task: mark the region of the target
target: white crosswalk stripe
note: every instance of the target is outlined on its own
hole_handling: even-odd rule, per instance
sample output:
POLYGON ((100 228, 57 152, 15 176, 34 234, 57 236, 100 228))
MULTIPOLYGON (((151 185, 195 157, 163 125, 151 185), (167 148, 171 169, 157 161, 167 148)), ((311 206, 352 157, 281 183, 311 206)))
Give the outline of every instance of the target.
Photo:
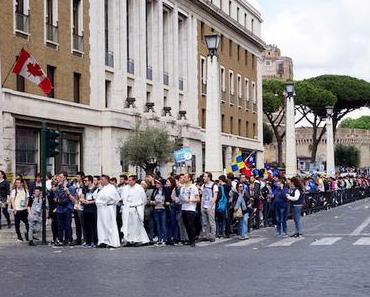
POLYGON ((343 238, 341 237, 325 237, 323 238, 318 240, 311 243, 310 245, 313 246, 329 246, 334 244, 343 238))
POLYGON ((288 247, 304 239, 303 237, 298 237, 300 238, 288 238, 281 240, 280 240, 269 245, 267 246, 270 247, 288 247))
POLYGON ((242 240, 238 242, 230 244, 227 244, 226 247, 237 247, 248 246, 259 243, 267 239, 265 238, 251 238, 253 239, 243 240, 242 240))
POLYGON ((363 237, 357 240, 357 241, 353 243, 353 245, 358 246, 370 246, 370 237, 363 237))

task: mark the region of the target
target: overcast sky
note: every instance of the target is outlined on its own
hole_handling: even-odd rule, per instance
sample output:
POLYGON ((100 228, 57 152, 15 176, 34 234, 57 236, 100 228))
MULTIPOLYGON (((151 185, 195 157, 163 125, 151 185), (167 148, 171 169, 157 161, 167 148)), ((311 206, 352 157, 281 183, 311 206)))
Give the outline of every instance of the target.
MULTIPOLYGON (((323 74, 345 74, 370 81, 370 0, 247 0, 261 11, 264 21, 262 29, 262 36, 266 43, 278 45, 284 55, 292 57, 294 64, 294 75, 297 80, 323 74)), ((370 109, 364 109, 351 115, 351 117, 357 117, 364 114, 370 115, 370 109)))

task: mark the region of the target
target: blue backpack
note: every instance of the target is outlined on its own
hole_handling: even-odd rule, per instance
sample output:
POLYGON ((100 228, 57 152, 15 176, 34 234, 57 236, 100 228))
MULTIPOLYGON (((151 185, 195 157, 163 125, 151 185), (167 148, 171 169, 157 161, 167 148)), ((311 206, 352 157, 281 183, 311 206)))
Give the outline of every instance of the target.
POLYGON ((226 213, 227 205, 227 198, 224 192, 224 187, 222 186, 220 186, 221 192, 221 197, 218 203, 218 205, 216 211, 222 214, 226 213))

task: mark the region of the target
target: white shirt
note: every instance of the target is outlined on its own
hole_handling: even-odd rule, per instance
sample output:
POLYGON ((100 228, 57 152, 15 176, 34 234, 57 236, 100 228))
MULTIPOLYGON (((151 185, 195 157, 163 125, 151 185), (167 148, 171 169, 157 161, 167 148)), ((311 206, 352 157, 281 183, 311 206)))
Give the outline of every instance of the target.
POLYGON ((196 211, 196 208, 197 202, 191 202, 189 201, 190 197, 192 199, 196 198, 194 197, 200 194, 197 188, 194 184, 189 184, 191 185, 185 185, 181 187, 180 192, 180 200, 182 204, 182 210, 187 211, 196 211))

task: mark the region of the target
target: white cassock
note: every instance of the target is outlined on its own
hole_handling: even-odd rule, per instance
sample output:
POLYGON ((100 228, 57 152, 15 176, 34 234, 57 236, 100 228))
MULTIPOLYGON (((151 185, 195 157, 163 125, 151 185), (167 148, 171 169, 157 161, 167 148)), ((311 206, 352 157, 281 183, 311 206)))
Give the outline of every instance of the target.
POLYGON ((116 220, 116 205, 120 199, 119 194, 114 186, 109 184, 100 189, 100 190, 97 194, 96 202, 97 210, 97 226, 98 244, 105 244, 114 247, 120 247, 120 242, 119 235, 116 220))
POLYGON ((145 230, 144 225, 144 206, 146 202, 147 197, 143 188, 138 183, 133 186, 129 185, 123 189, 122 194, 123 205, 122 216, 122 228, 121 230, 124 235, 124 239, 128 242, 133 243, 148 243, 149 239, 145 230))

